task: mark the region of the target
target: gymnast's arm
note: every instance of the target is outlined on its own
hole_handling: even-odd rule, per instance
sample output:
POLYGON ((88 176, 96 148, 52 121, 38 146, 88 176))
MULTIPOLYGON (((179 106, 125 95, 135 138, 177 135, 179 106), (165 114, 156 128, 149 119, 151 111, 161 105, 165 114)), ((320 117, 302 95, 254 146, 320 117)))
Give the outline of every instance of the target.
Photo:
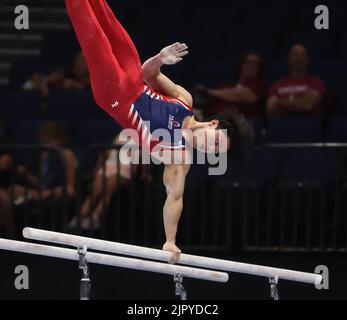
POLYGON ((177 252, 176 241, 176 236, 179 222, 183 208, 183 199, 185 184, 186 177, 189 171, 189 165, 174 165, 166 165, 165 167, 163 180, 166 189, 167 197, 164 207, 163 213, 164 219, 164 223, 166 238, 166 243, 163 249, 165 250, 177 252))
POLYGON ((188 47, 184 44, 176 43, 161 50, 159 54, 151 58, 144 63, 142 67, 143 73, 143 79, 153 90, 174 98, 180 99, 192 107, 193 101, 192 97, 189 92, 182 87, 176 84, 161 72, 161 67, 164 65, 173 65, 178 63, 182 61, 184 56, 188 54, 188 47))

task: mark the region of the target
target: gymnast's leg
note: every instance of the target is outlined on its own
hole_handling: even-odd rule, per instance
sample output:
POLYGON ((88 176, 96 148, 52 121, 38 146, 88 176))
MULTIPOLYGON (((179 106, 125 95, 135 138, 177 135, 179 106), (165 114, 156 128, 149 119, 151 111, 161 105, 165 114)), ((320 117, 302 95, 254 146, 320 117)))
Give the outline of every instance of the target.
MULTIPOLYGON (((122 127, 127 128, 131 127, 128 117, 128 111, 131 104, 141 93, 143 86, 135 87, 133 79, 138 79, 139 75, 132 69, 134 73, 129 74, 128 70, 124 70, 115 56, 109 41, 98 21, 88 0, 65 0, 67 9, 69 15, 89 68, 94 97, 99 106, 111 115, 122 127)), ((121 47, 130 56, 132 53, 121 47)), ((130 64, 134 62, 133 58, 130 64)))
POLYGON ((113 53, 123 70, 125 70, 131 74, 137 75, 137 79, 133 79, 135 86, 143 86, 142 67, 141 61, 136 48, 133 42, 127 32, 120 23, 108 5, 106 0, 88 0, 98 21, 109 41, 113 51, 113 53))

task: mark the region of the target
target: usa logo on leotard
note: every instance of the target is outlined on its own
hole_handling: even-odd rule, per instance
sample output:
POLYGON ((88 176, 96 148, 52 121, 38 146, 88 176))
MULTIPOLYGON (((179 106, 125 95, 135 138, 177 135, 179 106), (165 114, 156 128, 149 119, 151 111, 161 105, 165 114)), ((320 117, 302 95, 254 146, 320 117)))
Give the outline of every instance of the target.
POLYGON ((171 115, 169 116, 168 129, 173 130, 171 129, 175 128, 177 129, 181 127, 180 123, 176 121, 175 120, 174 116, 171 115))
POLYGON ((177 128, 177 129, 181 127, 180 123, 176 121, 175 120, 174 116, 171 115, 169 116, 168 129, 172 130, 173 128, 177 128))

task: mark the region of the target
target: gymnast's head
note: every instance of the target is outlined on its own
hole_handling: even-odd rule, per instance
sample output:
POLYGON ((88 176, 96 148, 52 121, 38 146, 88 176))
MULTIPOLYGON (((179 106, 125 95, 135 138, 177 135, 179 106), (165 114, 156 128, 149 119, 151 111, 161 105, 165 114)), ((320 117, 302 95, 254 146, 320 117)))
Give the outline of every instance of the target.
POLYGON ((252 146, 254 136, 253 132, 253 128, 244 117, 235 109, 232 110, 224 114, 221 113, 211 118, 206 122, 206 126, 194 131, 193 145, 198 151, 206 153, 214 153, 219 154, 226 153, 234 160, 242 161, 250 147, 252 146))

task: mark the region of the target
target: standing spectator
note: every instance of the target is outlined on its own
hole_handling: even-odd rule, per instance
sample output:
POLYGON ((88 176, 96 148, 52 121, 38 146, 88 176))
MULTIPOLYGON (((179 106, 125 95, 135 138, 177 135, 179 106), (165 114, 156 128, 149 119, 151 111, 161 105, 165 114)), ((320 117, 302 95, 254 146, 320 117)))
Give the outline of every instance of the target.
POLYGON ((77 166, 77 160, 73 152, 65 147, 67 139, 65 135, 64 130, 60 125, 54 122, 45 122, 39 132, 39 139, 41 144, 53 149, 57 152, 45 151, 41 154, 39 164, 39 174, 31 173, 28 168, 21 166, 17 166, 17 175, 22 178, 24 186, 15 185, 14 190, 15 204, 20 204, 29 199, 37 200, 42 199, 44 200, 53 197, 58 200, 64 196, 64 186, 66 189, 67 197, 72 200, 75 196, 75 178, 77 166), (26 192, 26 188, 29 188, 28 193, 26 192), (25 198, 28 194, 28 199, 25 198))
POLYGON ((310 60, 308 52, 304 45, 300 44, 296 44, 291 49, 289 55, 290 76, 279 81, 272 85, 267 103, 267 112, 268 116, 314 116, 319 115, 322 111, 323 105, 322 101, 324 96, 326 93, 326 89, 321 79, 309 74, 308 71, 310 60))
POLYGON ((5 119, 0 118, 0 228, 4 230, 6 238, 14 238, 14 226, 12 205, 10 193, 8 191, 10 184, 10 174, 12 163, 12 156, 5 151, 1 150, 2 145, 8 144, 9 140, 9 128, 5 119))
MULTIPOLYGON (((250 52, 243 55, 236 69, 236 80, 235 82, 217 89, 209 89, 207 88, 204 90, 208 98, 208 115, 222 112, 228 115, 228 111, 232 112, 232 108, 236 108, 244 116, 249 117, 263 114, 265 104, 267 95, 267 86, 264 79, 265 73, 265 69, 262 61, 259 55, 254 52, 250 52)), ((201 89, 204 89, 201 85, 197 87, 201 89)))

